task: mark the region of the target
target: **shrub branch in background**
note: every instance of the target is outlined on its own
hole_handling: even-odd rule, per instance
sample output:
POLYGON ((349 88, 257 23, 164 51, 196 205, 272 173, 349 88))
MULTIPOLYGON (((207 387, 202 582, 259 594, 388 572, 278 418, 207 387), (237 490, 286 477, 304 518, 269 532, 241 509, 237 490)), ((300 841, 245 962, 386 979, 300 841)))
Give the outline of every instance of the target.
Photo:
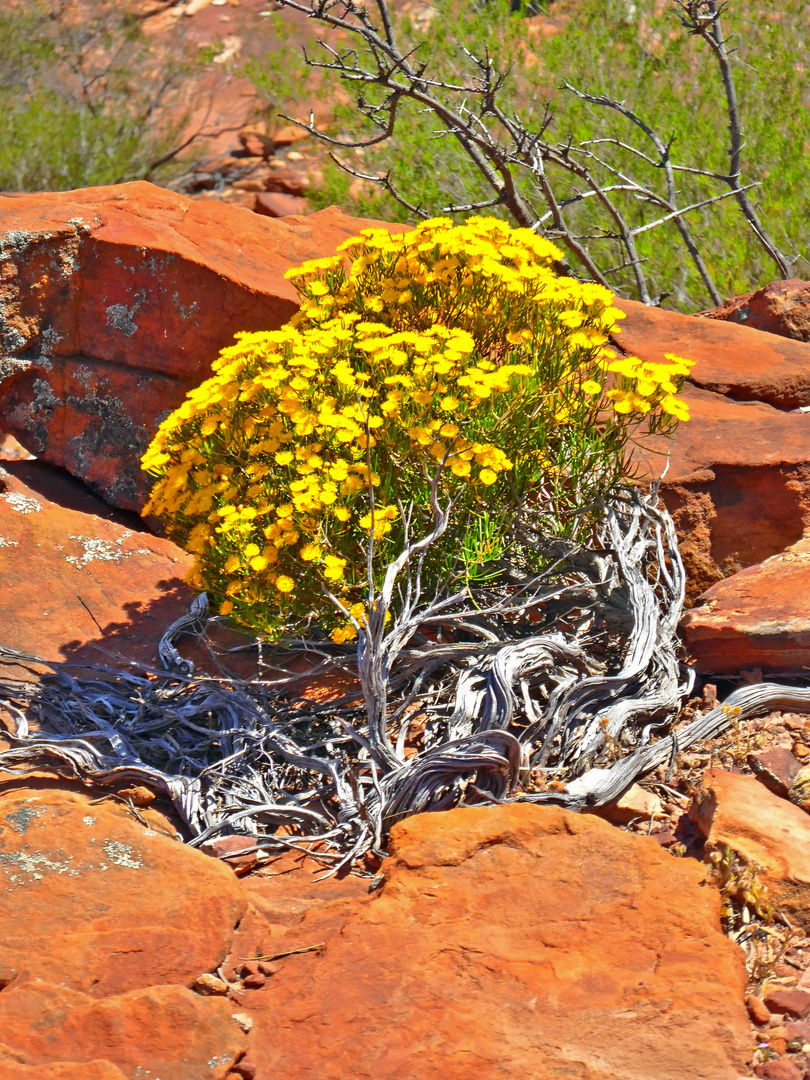
POLYGON ((433 119, 437 158, 446 139, 454 139, 474 169, 473 187, 482 197, 427 207, 399 188, 393 167, 380 172, 363 171, 355 162, 332 155, 335 162, 359 179, 381 185, 415 217, 428 217, 435 212, 464 214, 490 207, 561 245, 576 272, 601 284, 630 291, 643 303, 660 303, 674 288, 657 289, 667 269, 639 245, 642 237, 666 227, 673 229, 707 296, 717 305, 724 298, 715 281, 712 253, 704 242, 705 215, 729 198, 737 204, 743 220, 781 277, 789 276, 799 254, 786 255, 767 231, 749 195, 762 181, 744 181, 742 167, 743 136, 732 59, 719 19, 724 8, 713 0, 677 0, 672 6, 687 33, 706 43, 721 75, 723 108, 700 122, 728 132, 728 170, 678 162, 672 155, 674 136, 665 137, 637 110, 610 96, 579 89, 564 79, 564 88, 583 102, 623 120, 631 135, 616 133, 599 114, 591 126, 606 133, 583 138, 552 138, 554 115, 549 107, 533 120, 534 99, 517 102, 508 90, 516 53, 499 66, 486 45, 455 47, 467 60, 466 70, 455 62, 452 77, 447 77, 448 58, 414 34, 412 24, 398 17, 385 0, 367 6, 352 0, 279 0, 283 4, 353 38, 350 48, 322 42, 326 60, 305 56, 309 66, 331 72, 355 92, 355 107, 371 134, 346 138, 319 129, 312 118, 303 127, 334 148, 367 153, 400 136, 399 153, 409 153, 405 139, 414 134, 406 114, 410 105, 433 119), (689 199, 682 190, 685 177, 714 185, 715 191, 689 199), (642 136, 646 144, 632 141, 632 132, 642 136))
POLYGON ((15 191, 58 190, 119 183, 135 179, 159 180, 177 156, 197 140, 216 132, 206 131, 207 119, 191 132, 182 87, 198 60, 191 61, 181 35, 171 42, 146 40, 140 20, 110 0, 90 5, 82 0, 36 0, 0 11, 0 103, 3 109, 4 137, 0 155, 0 189, 15 191))

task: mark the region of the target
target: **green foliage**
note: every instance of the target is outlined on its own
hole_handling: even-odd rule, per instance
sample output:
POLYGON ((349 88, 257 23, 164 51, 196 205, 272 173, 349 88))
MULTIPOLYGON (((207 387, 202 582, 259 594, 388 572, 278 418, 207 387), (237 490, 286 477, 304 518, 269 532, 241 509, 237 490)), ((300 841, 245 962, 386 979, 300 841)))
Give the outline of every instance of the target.
POLYGON ((139 23, 114 5, 100 6, 91 17, 71 4, 41 1, 0 12, 0 104, 5 125, 0 149, 0 189, 22 191, 57 190, 116 183, 139 178, 153 178, 154 166, 176 143, 187 118, 176 110, 170 120, 165 110, 180 74, 188 68, 178 55, 155 57, 143 36, 139 23))
MULTIPOLYGON (((724 172, 729 169, 727 118, 720 75, 708 48, 684 31, 670 5, 656 0, 578 0, 560 33, 546 38, 501 2, 475 8, 452 0, 436 0, 430 26, 412 24, 407 15, 395 19, 403 50, 415 45, 432 78, 460 84, 474 73, 460 43, 479 56, 487 50, 498 67, 511 73, 498 98, 506 114, 513 110, 532 128, 539 129, 547 101, 555 115, 548 136, 577 144, 592 139, 616 139, 650 153, 652 148, 638 129, 618 114, 574 97, 562 84, 624 102, 665 139, 673 138, 672 158, 676 163, 724 172)), ((806 158, 810 135, 810 85, 805 51, 806 7, 804 0, 787 0, 777 8, 762 2, 728 5, 723 30, 731 40, 745 143, 743 165, 745 182, 761 181, 750 197, 779 245, 791 255, 803 237, 790 232, 809 217, 806 158)), ((434 213, 446 205, 479 201, 492 194, 453 135, 436 133, 440 122, 407 102, 400 107, 394 139, 367 150, 362 157, 345 150, 344 159, 354 168, 371 175, 390 172, 397 189, 409 202, 434 213)), ((691 227, 719 291, 726 296, 745 291, 773 278, 775 269, 740 214, 732 198, 690 214, 691 227)), ((637 242, 655 292, 673 292, 669 305, 691 311, 709 303, 704 287, 671 223, 640 236, 637 242)), ((617 241, 599 237, 609 224, 594 198, 581 203, 573 220, 578 232, 596 237, 589 243, 600 267, 620 266, 626 258, 617 241)), ((372 213, 389 221, 414 219, 387 191, 345 190, 343 202, 349 212, 372 213)), ((598 150, 607 163, 661 189, 661 173, 618 147, 602 143, 598 150)), ((677 176, 683 206, 725 191, 721 182, 686 174, 677 176)), ((355 138, 377 133, 350 103, 337 109, 332 133, 355 138)), ((630 225, 654 221, 660 212, 629 197, 616 196, 630 225)), ((576 180, 562 173, 551 176, 560 200, 576 195, 576 180)), ((522 194, 543 213, 545 209, 527 169, 519 179, 522 194)), ((631 271, 627 268, 610 278, 619 294, 633 294, 631 271)), ((606 185, 617 181, 608 169, 595 170, 606 185)), ((801 259, 796 273, 808 267, 801 259)))
POLYGON ((622 313, 610 306, 610 291, 553 273, 561 252, 527 229, 513 230, 495 218, 471 218, 458 228, 445 218, 426 222, 407 234, 372 229, 342 245, 339 253, 289 272, 303 298, 300 313, 288 327, 276 332, 244 334, 214 364, 215 374, 163 423, 142 463, 157 479, 147 511, 163 517, 171 536, 197 557, 192 581, 210 592, 224 613, 273 636, 316 622, 339 642, 352 638, 368 612, 369 574, 375 591, 403 548, 435 533, 423 554, 422 585, 428 594, 476 588, 492 580, 508 544, 511 564, 540 570, 543 556, 526 539, 526 531, 554 538, 585 538, 606 499, 628 478, 630 440, 643 434, 667 434, 687 413, 677 394, 691 363, 672 356, 659 365, 618 356, 607 347, 608 334, 622 313))

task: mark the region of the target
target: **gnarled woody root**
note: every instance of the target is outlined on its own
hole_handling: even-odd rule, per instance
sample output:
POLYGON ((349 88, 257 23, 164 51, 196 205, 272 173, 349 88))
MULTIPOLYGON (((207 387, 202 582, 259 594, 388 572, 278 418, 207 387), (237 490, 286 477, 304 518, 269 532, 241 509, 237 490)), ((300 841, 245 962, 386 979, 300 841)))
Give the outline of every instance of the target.
MULTIPOLYGON (((54 766, 100 785, 141 782, 169 795, 197 845, 221 832, 251 833, 260 849, 313 848, 324 863, 338 869, 368 851, 381 852, 390 824, 410 814, 484 801, 516 800, 550 802, 576 810, 610 801, 637 779, 695 742, 716 736, 732 723, 732 708, 742 720, 771 709, 810 710, 810 690, 765 683, 737 690, 723 705, 674 732, 670 730, 694 678, 679 661, 676 629, 683 605, 684 575, 670 518, 655 500, 630 490, 607 509, 591 545, 549 548, 548 570, 524 577, 508 568, 488 588, 423 599, 420 559, 450 513, 433 500, 434 528, 427 538, 406 546, 388 573, 361 634, 355 667, 346 651, 328 643, 306 642, 319 673, 340 672, 364 690, 318 705, 295 696, 303 676, 285 674, 252 683, 199 676, 175 650, 174 639, 187 632, 204 638, 208 615, 204 595, 165 634, 159 652, 167 672, 124 671, 98 666, 97 677, 73 678, 68 664, 54 665, 39 687, 0 679, 15 746, 0 755, 0 767, 54 766), (422 749, 408 757, 407 742, 419 725, 424 728, 422 749), (40 726, 31 734, 29 716, 40 726)), ((35 657, 0 648, 3 663, 45 663, 35 657)), ((542 541, 527 531, 520 543, 541 549, 542 541)))

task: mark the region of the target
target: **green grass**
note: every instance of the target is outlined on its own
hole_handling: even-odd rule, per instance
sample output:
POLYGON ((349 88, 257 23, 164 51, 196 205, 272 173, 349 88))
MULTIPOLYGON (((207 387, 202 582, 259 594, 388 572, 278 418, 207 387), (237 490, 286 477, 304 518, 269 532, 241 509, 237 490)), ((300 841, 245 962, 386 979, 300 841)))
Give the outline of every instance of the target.
POLYGON ((62 15, 54 4, 43 0, 0 13, 0 108, 3 118, 3 137, 0 141, 0 189, 14 191, 59 190, 116 183, 153 176, 152 164, 175 144, 186 117, 161 111, 185 67, 178 54, 157 64, 137 22, 112 6, 79 20, 62 15))

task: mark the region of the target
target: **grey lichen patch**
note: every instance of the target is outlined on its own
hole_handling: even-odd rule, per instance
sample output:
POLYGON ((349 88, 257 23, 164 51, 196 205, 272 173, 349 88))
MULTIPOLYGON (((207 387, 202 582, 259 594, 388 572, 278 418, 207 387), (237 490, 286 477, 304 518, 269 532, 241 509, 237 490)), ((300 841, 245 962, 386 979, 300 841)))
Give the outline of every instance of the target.
POLYGON ((93 367, 88 364, 77 366, 74 371, 74 376, 77 382, 83 387, 88 390, 92 389, 95 373, 93 367))
POLYGON ((0 536, 0 548, 8 548, 15 547, 19 546, 19 541, 13 540, 0 536))
POLYGON ((45 808, 36 804, 33 800, 31 800, 12 813, 6 816, 5 820, 9 823, 13 831, 21 835, 25 833, 33 820, 45 814, 45 808))
POLYGON ((132 846, 118 841, 108 839, 103 841, 103 847, 107 856, 112 863, 129 868, 138 869, 142 867, 143 863, 134 856, 132 846))
POLYGON ((8 321, 0 311, 0 340, 4 349, 11 353, 17 353, 25 349, 28 343, 27 339, 18 328, 8 322, 8 321))
POLYGON ((78 542, 83 548, 82 554, 78 556, 66 556, 64 560, 80 569, 84 568, 93 561, 119 563, 122 559, 137 554, 151 554, 150 550, 145 548, 134 549, 129 551, 122 549, 121 545, 132 535, 129 530, 125 530, 114 542, 100 537, 85 537, 68 533, 70 538, 78 542))
POLYGON ((12 356, 4 355, 0 357, 0 382, 12 376, 25 371, 31 368, 32 364, 30 360, 12 356))
POLYGON ((172 298, 174 304, 183 319, 187 320, 192 318, 199 310, 197 301, 193 301, 188 305, 183 305, 179 296, 179 292, 175 291, 172 298))
POLYGON ((59 277, 68 278, 80 270, 80 254, 83 237, 90 230, 78 219, 73 219, 68 223, 79 227, 75 235, 60 245, 53 251, 50 261, 51 268, 59 277))
POLYGON ((9 252, 21 253, 25 252, 30 245, 43 239, 43 234, 36 232, 17 230, 11 230, 0 236, 0 252, 4 253, 9 252))
POLYGON ((131 336, 135 334, 137 330, 137 326, 134 321, 134 316, 136 313, 135 307, 131 308, 121 304, 116 304, 106 307, 107 324, 118 329, 127 336, 131 336))
POLYGON ((17 429, 26 433, 26 445, 31 452, 41 454, 47 449, 49 440, 49 424, 61 403, 54 393, 49 383, 43 378, 38 378, 34 381, 32 398, 26 402, 21 402, 10 411, 9 417, 17 429))
POLYGON ((106 308, 107 324, 118 329, 127 336, 131 336, 135 334, 138 328, 135 322, 135 317, 144 305, 147 297, 146 291, 142 290, 134 295, 134 302, 131 307, 121 304, 110 305, 106 308))
POLYGON ((41 852, 31 853, 19 852, 0 852, 0 867, 7 872, 8 880, 15 884, 22 885, 35 881, 43 879, 47 873, 54 873, 58 875, 67 874, 72 877, 79 876, 79 871, 70 865, 73 857, 69 854, 63 861, 55 861, 41 852))
POLYGON ((16 492, 5 492, 0 494, 0 498, 4 499, 14 511, 24 514, 28 514, 40 511, 42 507, 40 503, 35 499, 16 492))
POLYGON ((87 826, 92 826, 96 822, 96 818, 89 815, 83 817, 82 822, 87 826))

